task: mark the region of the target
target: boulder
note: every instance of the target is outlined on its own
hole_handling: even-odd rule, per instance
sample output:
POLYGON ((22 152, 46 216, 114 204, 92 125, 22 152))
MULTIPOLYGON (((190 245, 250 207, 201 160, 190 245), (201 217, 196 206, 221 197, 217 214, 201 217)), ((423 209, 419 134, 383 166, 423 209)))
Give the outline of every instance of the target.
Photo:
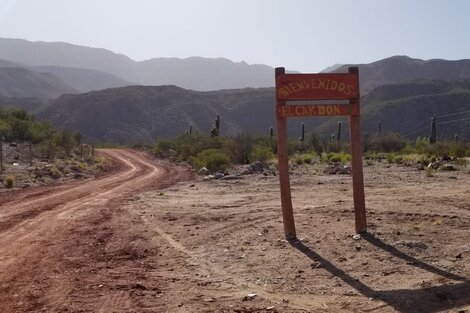
POLYGON ((252 163, 251 162, 250 166, 253 172, 256 173, 262 173, 265 167, 265 166, 261 161, 257 161, 252 163))
POLYGON ((242 167, 241 166, 240 173, 242 175, 246 175, 253 174, 253 169, 252 171, 251 165, 246 165, 242 167))

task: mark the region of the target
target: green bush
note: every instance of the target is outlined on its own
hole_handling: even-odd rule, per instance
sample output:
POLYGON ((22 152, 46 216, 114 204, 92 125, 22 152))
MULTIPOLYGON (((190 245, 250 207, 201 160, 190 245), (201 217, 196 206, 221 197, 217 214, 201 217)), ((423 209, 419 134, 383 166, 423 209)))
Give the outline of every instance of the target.
POLYGON ((240 134, 233 138, 224 142, 223 149, 230 157, 235 163, 240 164, 247 164, 251 162, 250 155, 251 157, 253 149, 254 143, 254 138, 247 133, 243 133, 245 134, 240 134))
POLYGON ((456 143, 452 144, 449 151, 449 155, 452 157, 456 158, 460 158, 465 157, 466 152, 466 148, 465 145, 461 144, 454 144, 456 143))
POLYGON ((351 159, 351 155, 347 153, 342 152, 336 153, 338 152, 330 152, 322 155, 322 159, 328 162, 339 162, 343 164, 349 163, 351 159))
POLYGON ((273 158, 275 156, 274 155, 271 148, 266 146, 256 146, 252 151, 250 155, 250 159, 253 161, 267 161, 273 158))
POLYGON ((196 157, 190 157, 189 161, 191 165, 197 168, 205 167, 212 172, 215 172, 221 170, 226 170, 231 164, 229 157, 218 149, 211 148, 206 150, 201 151, 196 157))
POLYGON ((297 155, 294 160, 296 164, 300 165, 301 164, 310 164, 312 163, 316 156, 316 154, 312 153, 302 153, 304 154, 297 155))
POLYGON ((16 177, 13 175, 8 175, 6 178, 5 183, 5 187, 9 189, 14 187, 13 186, 15 185, 16 181, 16 177))

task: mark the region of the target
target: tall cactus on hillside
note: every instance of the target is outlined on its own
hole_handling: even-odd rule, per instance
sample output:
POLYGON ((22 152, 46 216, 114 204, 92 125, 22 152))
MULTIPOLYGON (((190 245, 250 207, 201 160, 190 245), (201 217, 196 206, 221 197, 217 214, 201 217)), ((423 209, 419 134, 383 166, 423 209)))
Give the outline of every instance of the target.
POLYGON ((302 151, 304 150, 305 132, 305 127, 304 123, 301 123, 301 137, 299 139, 301 152, 302 151))
POLYGON ((187 130, 185 132, 186 135, 192 135, 192 126, 190 123, 189 126, 187 130))
POLYGON ((454 138, 455 144, 457 144, 459 140, 458 135, 459 134, 454 134, 454 138))
POLYGON ((269 134, 270 140, 271 138, 271 141, 274 136, 274 128, 272 127, 270 127, 269 134))
POLYGON ((380 137, 382 130, 382 123, 380 120, 378 123, 378 134, 380 137))
POLYGON ((429 141, 430 144, 434 144, 435 143, 437 139, 436 134, 436 115, 433 115, 432 119, 431 117, 431 127, 429 141))
POLYGON ((341 138, 341 130, 342 124, 340 120, 338 123, 338 130, 336 140, 339 142, 341 138))
POLYGON ((214 120, 214 125, 211 130, 211 137, 215 137, 219 136, 220 130, 220 117, 218 113, 216 116, 215 122, 214 120))

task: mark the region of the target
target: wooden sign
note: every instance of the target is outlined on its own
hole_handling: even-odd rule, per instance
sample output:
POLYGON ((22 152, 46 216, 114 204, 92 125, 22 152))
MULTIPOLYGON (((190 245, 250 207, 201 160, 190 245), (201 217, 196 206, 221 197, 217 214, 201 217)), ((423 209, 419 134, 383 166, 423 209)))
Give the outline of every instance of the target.
POLYGON ((282 210, 285 235, 288 240, 295 239, 296 235, 291 195, 288 160, 287 127, 287 117, 323 116, 349 116, 351 158, 352 168, 353 194, 356 233, 367 232, 362 162, 362 150, 360 126, 359 85, 358 67, 350 67, 348 73, 320 74, 286 74, 284 68, 276 68, 275 73, 276 90, 277 148, 282 210), (299 100, 348 100, 349 104, 324 104, 306 105, 286 104, 287 101, 297 101, 299 100))
POLYGON ((283 105, 277 106, 276 111, 277 116, 284 117, 295 117, 318 116, 348 116, 353 114, 358 115, 359 113, 352 104, 343 105, 339 104, 337 105, 283 105))
POLYGON ((338 74, 281 74, 276 79, 276 98, 282 100, 302 100, 306 99, 313 100, 317 100, 334 99, 338 100, 342 99, 346 100, 359 97, 359 90, 357 80, 355 74, 343 73, 338 74))

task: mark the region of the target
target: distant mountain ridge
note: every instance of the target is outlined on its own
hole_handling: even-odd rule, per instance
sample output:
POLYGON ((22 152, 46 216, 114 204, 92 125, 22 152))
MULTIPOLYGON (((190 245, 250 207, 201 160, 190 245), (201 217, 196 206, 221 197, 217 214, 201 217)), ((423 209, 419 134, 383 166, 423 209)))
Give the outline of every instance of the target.
POLYGON ((368 64, 344 65, 337 68, 332 72, 346 72, 349 66, 359 66, 359 73, 361 90, 365 93, 369 92, 376 87, 383 85, 409 82, 420 79, 460 80, 470 78, 470 59, 466 59, 453 61, 438 59, 427 60, 415 59, 405 56, 394 56, 368 64))
POLYGON ((55 98, 65 93, 78 93, 76 90, 65 84, 64 84, 62 80, 50 73, 39 73, 23 68, 18 68, 0 67, 0 95, 5 97, 24 98, 39 98, 43 99, 50 98, 55 98))
POLYGON ((132 85, 132 83, 123 80, 114 75, 100 71, 76 68, 53 66, 32 66, 13 62, 6 60, 0 59, 0 68, 20 68, 39 73, 46 73, 51 74, 62 81, 59 85, 66 85, 75 92, 85 92, 123 86, 132 85))
POLYGON ((191 57, 183 59, 173 58, 154 58, 149 60, 137 62, 121 54, 117 54, 105 49, 92 48, 64 43, 31 42, 20 39, 10 39, 0 38, 0 58, 14 62, 35 66, 54 66, 95 70, 111 74, 134 84, 151 85, 161 85, 172 84, 183 88, 203 91, 225 89, 232 89, 250 87, 274 87, 274 70, 271 66, 256 64, 251 66, 245 62, 233 62, 227 59, 221 58, 216 59, 199 57, 191 57))

